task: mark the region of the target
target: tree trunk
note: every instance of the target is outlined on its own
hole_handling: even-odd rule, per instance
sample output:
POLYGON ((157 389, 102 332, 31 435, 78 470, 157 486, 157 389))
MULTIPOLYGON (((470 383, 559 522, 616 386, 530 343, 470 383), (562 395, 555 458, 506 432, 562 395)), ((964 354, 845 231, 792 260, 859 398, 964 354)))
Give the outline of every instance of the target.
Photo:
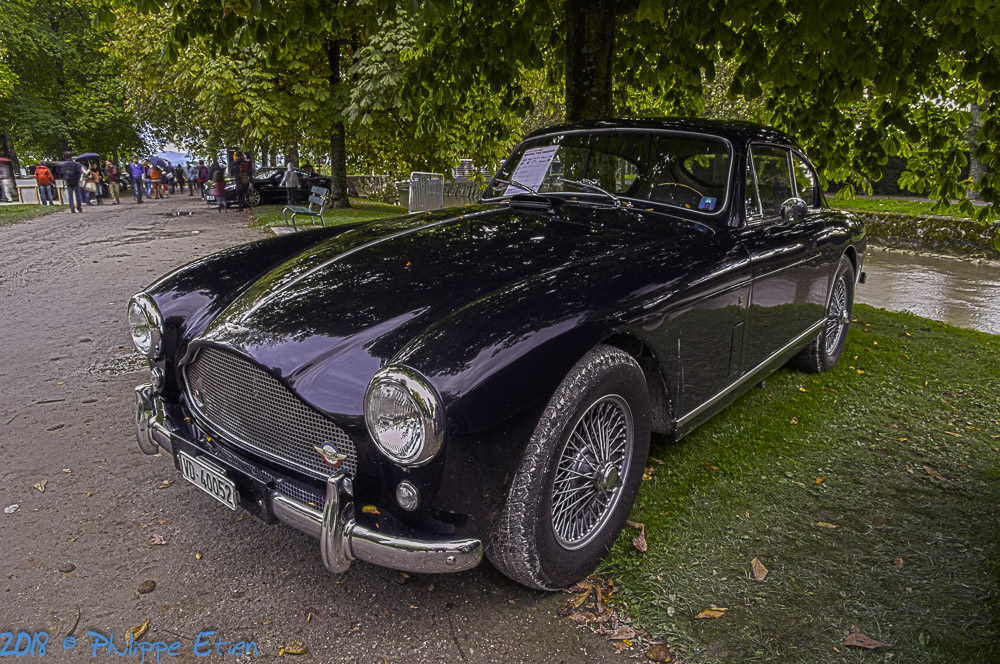
MULTIPOLYGON (((985 104, 972 104, 971 109, 972 119, 970 125, 970 131, 972 135, 970 142, 970 153, 969 176, 974 184, 978 184, 983 176, 988 170, 982 162, 973 155, 980 144, 975 137, 978 132, 982 127, 981 114, 985 104)), ((967 189, 969 198, 976 200, 980 199, 979 192, 971 187, 967 189)))
MULTIPOLYGON (((341 113, 342 109, 338 108, 330 137, 331 189, 329 207, 339 209, 351 207, 348 198, 345 129, 341 113)), ((328 42, 326 47, 330 74, 329 80, 331 95, 334 99, 338 99, 337 90, 341 82, 340 65, 340 54, 341 40, 333 40, 328 42)))
POLYGON ((615 0, 567 0, 566 7, 566 121, 571 122, 592 119, 613 118, 612 87, 616 24, 615 0))
POLYGON ((20 164, 16 152, 12 137, 9 130, 5 129, 3 135, 3 151, 12 162, 13 170, 15 177, 20 173, 20 164))
POLYGON ((291 163, 296 169, 299 165, 299 159, 298 142, 290 142, 285 144, 285 159, 287 163, 291 163))

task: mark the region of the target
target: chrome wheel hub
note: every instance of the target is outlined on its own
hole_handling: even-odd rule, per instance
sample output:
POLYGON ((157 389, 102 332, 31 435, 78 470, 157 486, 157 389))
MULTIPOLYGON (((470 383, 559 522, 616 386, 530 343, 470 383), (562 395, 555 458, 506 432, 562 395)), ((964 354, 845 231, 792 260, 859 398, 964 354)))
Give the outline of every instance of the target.
POLYGON ((828 309, 824 334, 824 349, 827 355, 833 355, 850 321, 849 306, 847 292, 847 285, 845 277, 841 275, 835 284, 828 309))
POLYGON ((594 539, 601 531, 619 501, 623 477, 627 475, 633 453, 634 425, 631 412, 626 402, 618 395, 608 395, 593 403, 572 425, 571 432, 560 453, 553 482, 551 501, 551 521, 556 540, 565 549, 579 549, 594 539))

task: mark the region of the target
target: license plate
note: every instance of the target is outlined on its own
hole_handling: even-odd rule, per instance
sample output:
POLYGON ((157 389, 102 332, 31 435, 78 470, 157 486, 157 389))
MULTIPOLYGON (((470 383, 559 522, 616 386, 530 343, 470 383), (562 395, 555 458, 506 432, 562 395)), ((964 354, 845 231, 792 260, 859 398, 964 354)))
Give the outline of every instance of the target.
POLYGON ((216 199, 216 197, 211 195, 206 195, 206 196, 205 200, 209 202, 214 202, 216 199))
POLYGON ((226 477, 224 471, 213 464, 198 458, 192 457, 183 452, 179 452, 182 474, 190 482, 232 510, 236 510, 238 498, 234 483, 226 477))

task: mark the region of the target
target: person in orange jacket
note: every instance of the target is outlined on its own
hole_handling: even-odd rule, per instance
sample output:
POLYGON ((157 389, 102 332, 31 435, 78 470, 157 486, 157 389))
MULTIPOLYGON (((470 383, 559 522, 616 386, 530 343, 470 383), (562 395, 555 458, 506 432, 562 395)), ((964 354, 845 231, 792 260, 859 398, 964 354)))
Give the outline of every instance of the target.
POLYGON ((44 164, 38 164, 35 169, 34 174, 39 190, 40 205, 55 205, 53 198, 53 188, 55 180, 50 170, 44 164))

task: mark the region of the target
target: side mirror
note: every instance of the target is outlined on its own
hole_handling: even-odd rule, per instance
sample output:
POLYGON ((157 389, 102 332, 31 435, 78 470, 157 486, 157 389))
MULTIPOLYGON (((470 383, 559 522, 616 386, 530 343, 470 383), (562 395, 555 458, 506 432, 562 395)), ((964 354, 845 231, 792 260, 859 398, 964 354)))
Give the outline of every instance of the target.
POLYGON ((794 223, 805 217, 808 211, 808 207, 805 201, 800 198, 794 197, 788 199, 782 203, 780 210, 782 219, 787 223, 794 223))

